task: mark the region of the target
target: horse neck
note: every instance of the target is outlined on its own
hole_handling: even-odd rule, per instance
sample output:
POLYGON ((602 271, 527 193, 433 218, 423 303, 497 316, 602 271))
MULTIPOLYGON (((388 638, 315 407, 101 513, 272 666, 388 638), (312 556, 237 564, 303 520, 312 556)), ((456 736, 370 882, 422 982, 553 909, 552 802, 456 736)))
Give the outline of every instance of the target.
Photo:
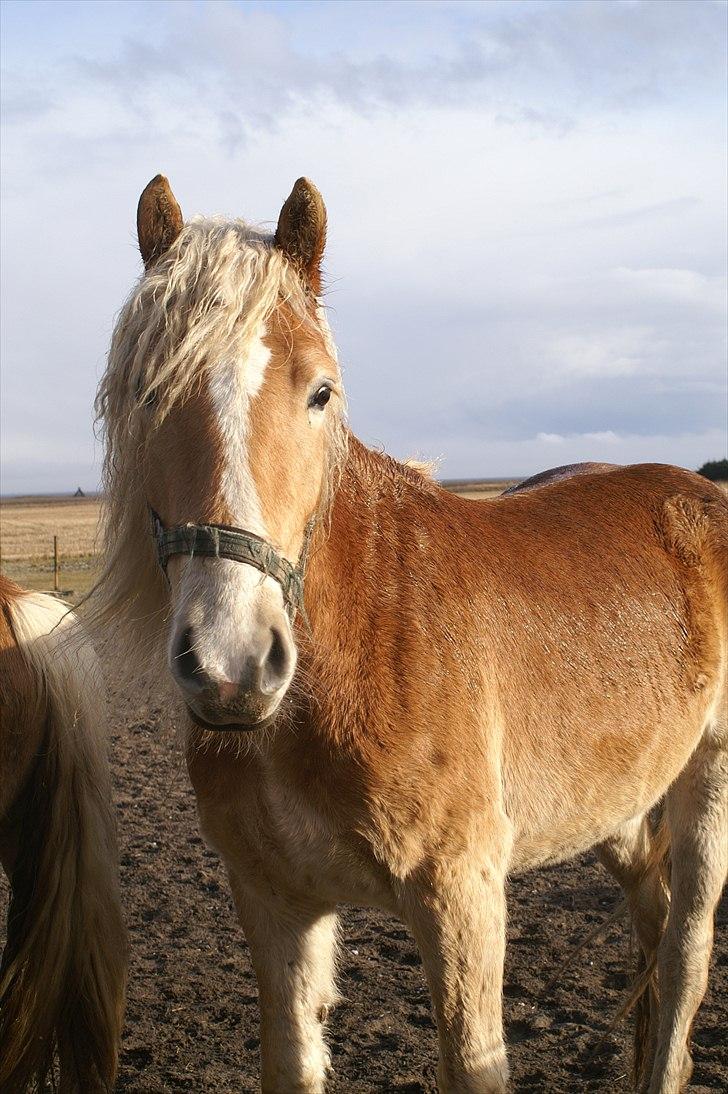
MULTIPOLYGON (((385 620, 395 596, 400 610, 409 585, 411 560, 404 557, 403 545, 410 545, 427 536, 428 510, 439 491, 437 486, 418 472, 381 453, 371 451, 352 436, 339 485, 331 504, 331 511, 314 536, 306 577, 306 605, 311 629, 299 644, 305 669, 316 662, 318 673, 324 660, 355 668, 355 660, 366 655, 368 645, 377 640, 376 630, 385 620)), ((436 552, 429 554, 423 565, 437 566, 436 552)))

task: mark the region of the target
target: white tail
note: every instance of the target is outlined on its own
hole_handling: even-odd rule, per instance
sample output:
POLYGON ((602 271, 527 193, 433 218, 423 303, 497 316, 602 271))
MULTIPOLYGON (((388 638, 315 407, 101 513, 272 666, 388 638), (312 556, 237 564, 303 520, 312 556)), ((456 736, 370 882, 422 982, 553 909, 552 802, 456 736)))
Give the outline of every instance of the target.
POLYGON ((127 940, 121 913, 115 826, 103 729, 100 675, 97 659, 74 616, 57 600, 36 593, 15 596, 6 606, 14 637, 35 678, 37 703, 45 705, 45 729, 31 777, 12 811, 17 833, 7 944, 0 970, 0 1093, 19 1094, 35 1079, 42 1085, 58 1055, 61 1092, 110 1091, 116 1075, 127 966, 127 940))

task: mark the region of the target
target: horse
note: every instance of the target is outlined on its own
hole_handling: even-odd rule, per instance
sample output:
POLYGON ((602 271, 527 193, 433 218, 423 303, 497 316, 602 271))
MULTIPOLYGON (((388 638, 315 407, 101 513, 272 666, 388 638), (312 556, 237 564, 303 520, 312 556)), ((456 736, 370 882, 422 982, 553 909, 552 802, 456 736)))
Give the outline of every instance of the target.
POLYGON ((6 943, 0 968, 0 1093, 20 1094, 36 1083, 39 1090, 54 1078, 56 1056, 61 1094, 111 1091, 115 1080, 125 995, 127 946, 120 901, 115 826, 108 766, 100 736, 103 724, 99 670, 95 653, 68 607, 52 596, 28 592, 0 575, 0 860, 11 884, 6 943))
POLYGON ((664 465, 582 468, 488 501, 472 501, 448 493, 424 474, 362 444, 348 429, 340 368, 321 293, 327 211, 316 187, 299 178, 270 233, 239 220, 195 218, 186 223, 166 178, 157 175, 142 192, 136 216, 144 270, 118 317, 96 403, 105 441, 105 560, 89 610, 91 624, 114 623, 122 656, 166 665, 189 713, 186 754, 203 836, 223 859, 258 981, 262 1090, 322 1092, 330 1064, 324 1031, 336 994, 337 905, 347 902, 384 909, 408 924, 419 948, 433 1003, 439 1042, 438 1082, 441 1092, 503 1092, 509 1084, 502 1012, 507 877, 593 848, 625 889, 650 986, 636 1052, 637 1084, 652 1094, 674 1094, 689 1082, 689 1029, 705 990, 715 907, 726 875, 728 501, 713 484, 688 471, 664 465), (665 838, 651 825, 650 810, 664 800, 665 838), (663 883, 668 838, 671 897, 663 883))

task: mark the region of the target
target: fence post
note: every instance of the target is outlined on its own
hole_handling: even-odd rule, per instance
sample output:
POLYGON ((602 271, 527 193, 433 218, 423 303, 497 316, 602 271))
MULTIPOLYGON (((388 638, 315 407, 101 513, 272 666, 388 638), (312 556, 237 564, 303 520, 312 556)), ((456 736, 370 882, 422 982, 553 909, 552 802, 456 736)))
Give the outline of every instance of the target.
POLYGON ((54 591, 58 593, 59 587, 59 563, 58 540, 57 534, 53 536, 54 545, 54 591))

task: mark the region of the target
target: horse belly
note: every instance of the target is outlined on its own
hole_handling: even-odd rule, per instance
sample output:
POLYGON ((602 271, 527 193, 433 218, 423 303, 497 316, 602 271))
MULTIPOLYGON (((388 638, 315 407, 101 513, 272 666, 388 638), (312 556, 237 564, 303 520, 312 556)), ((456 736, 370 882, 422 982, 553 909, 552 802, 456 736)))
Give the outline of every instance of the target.
POLYGON ((506 810, 514 826, 512 869, 516 871, 570 858, 606 838, 628 819, 643 813, 656 803, 681 771, 699 741, 710 714, 711 697, 703 695, 680 701, 676 688, 673 701, 658 716, 653 704, 636 694, 608 719, 547 726, 534 719, 528 727, 531 731, 506 741, 504 760, 504 789, 506 810))

